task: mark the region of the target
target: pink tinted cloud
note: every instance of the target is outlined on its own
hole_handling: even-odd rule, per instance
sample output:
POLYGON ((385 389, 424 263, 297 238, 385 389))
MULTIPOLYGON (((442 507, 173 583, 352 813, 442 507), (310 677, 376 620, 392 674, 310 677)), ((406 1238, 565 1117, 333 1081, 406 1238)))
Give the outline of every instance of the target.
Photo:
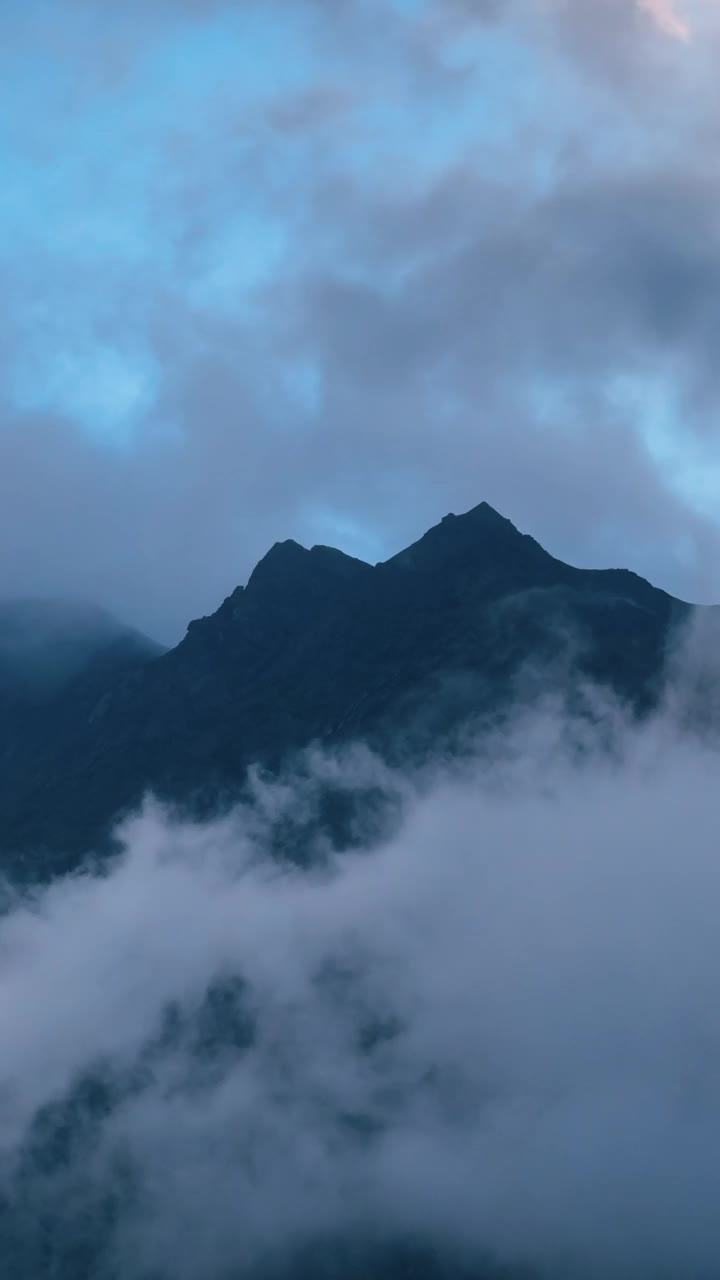
POLYGON ((647 13, 654 21, 659 29, 668 36, 677 40, 686 41, 690 40, 690 27, 679 11, 675 0, 637 0, 639 7, 647 13))

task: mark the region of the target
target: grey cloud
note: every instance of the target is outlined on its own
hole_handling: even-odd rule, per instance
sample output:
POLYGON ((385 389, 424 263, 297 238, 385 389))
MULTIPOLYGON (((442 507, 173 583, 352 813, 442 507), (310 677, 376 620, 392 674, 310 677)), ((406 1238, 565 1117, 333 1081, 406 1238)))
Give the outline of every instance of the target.
POLYGON ((298 94, 280 96, 272 105, 269 112, 269 118, 273 127, 291 134, 317 128, 329 123, 334 123, 352 110, 353 96, 348 90, 338 86, 318 86, 317 88, 298 94))
POLYGON ((649 174, 577 173, 543 198, 458 171, 448 176, 422 201, 368 201, 358 209, 359 191, 339 192, 339 213, 349 254, 358 240, 373 273, 370 282, 357 282, 339 275, 300 281, 300 330, 311 338, 318 331, 340 366, 359 381, 392 380, 394 358, 399 362, 396 381, 401 384, 408 368, 468 360, 490 380, 521 377, 527 373, 570 380, 602 376, 677 355, 684 358, 683 371, 706 379, 711 368, 716 315, 718 247, 714 213, 717 195, 715 183, 699 172, 671 170, 649 174), (399 287, 391 285, 394 273, 403 278, 399 287))
POLYGON ((707 598, 718 591, 709 569, 717 536, 711 523, 683 509, 682 499, 671 495, 633 418, 638 407, 615 402, 607 380, 622 376, 653 381, 678 393, 684 430, 713 438, 715 401, 714 357, 716 261, 712 186, 692 173, 676 190, 671 172, 646 178, 593 176, 535 200, 461 172, 437 187, 422 205, 401 198, 354 209, 357 192, 339 192, 349 260, 357 261, 354 232, 373 269, 367 282, 338 275, 299 279, 294 293, 280 294, 299 350, 322 361, 326 402, 319 424, 317 455, 344 458, 371 488, 372 459, 382 458, 384 476, 405 474, 431 520, 424 487, 446 484, 467 503, 473 485, 507 511, 518 501, 533 518, 533 531, 562 552, 562 526, 577 531, 573 554, 597 562, 632 545, 646 571, 656 575, 664 558, 666 583, 707 598), (680 543, 694 543, 696 568, 689 573, 680 543), (348 449, 336 428, 346 423, 348 449), (652 550, 662 525, 662 552, 652 550))
POLYGON ((533 20, 538 13, 547 21, 543 35, 561 51, 595 79, 598 86, 628 99, 642 110, 642 95, 662 83, 670 90, 677 88, 683 77, 682 60, 675 42, 659 27, 652 13, 637 0, 605 0, 601 3, 575 4, 570 0, 549 0, 544 5, 532 6, 533 20))
MULTIPOLYGON (((570 560, 627 563, 685 597, 718 598, 716 526, 674 489, 672 472, 653 457, 651 409, 616 400, 621 377, 673 402, 677 430, 711 461, 716 452, 717 186, 704 163, 714 113, 702 79, 697 101, 685 94, 700 53, 658 35, 632 4, 431 5, 424 18, 395 16, 378 28, 382 5, 308 5, 310 39, 324 59, 315 84, 248 105, 228 92, 143 139, 153 160, 139 227, 148 217, 163 246, 138 258, 60 259, 50 244, 31 259, 5 264, 4 294, 17 323, 7 322, 3 369, 8 391, 0 440, 3 545, 0 592, 88 594, 164 639, 174 639, 191 616, 210 611, 274 540, 363 542, 390 554, 449 509, 464 509, 484 497, 570 560), (45 309, 59 318, 43 345, 70 328, 77 299, 93 340, 146 349, 160 372, 156 404, 142 415, 134 449, 109 452, 58 413, 21 413, 12 402, 12 368, 22 356, 32 368, 35 318, 45 309), (425 167, 422 137, 395 143, 391 157, 373 158, 378 126, 362 113, 372 104, 401 102, 411 119, 432 107, 439 122, 466 110, 483 81, 482 38, 461 74, 450 56, 467 23, 530 46, 560 94, 499 149, 481 136, 425 167), (282 243, 270 274, 213 300, 205 284, 211 266, 230 281, 238 250, 222 239, 249 207, 256 228, 279 224, 282 243), (614 57, 628 57, 622 76, 609 75, 614 57), (564 118, 568 102, 577 103, 576 119, 564 118)), ((206 7, 164 5, 157 22, 192 11, 199 21, 206 7)))
MULTIPOLYGON (((415 1239, 476 1261, 486 1255, 562 1277, 703 1277, 712 1271, 720 1244, 715 1201, 718 1131, 717 862, 713 839, 716 758, 713 746, 679 734, 673 698, 655 723, 631 730, 610 706, 616 750, 567 754, 574 729, 551 707, 522 720, 479 761, 400 780, 362 754, 315 764, 356 786, 372 779, 397 788, 405 808, 401 827, 379 845, 307 873, 286 873, 264 858, 263 818, 240 811, 214 827, 177 825, 153 806, 125 828, 126 854, 107 878, 70 878, 27 902, 8 903, 0 925, 3 1149, 0 1169, 6 1195, 40 1196, 72 1215, 88 1209, 91 1187, 127 1185, 133 1194, 119 1200, 111 1258, 127 1276, 217 1277, 275 1261, 310 1237, 350 1233, 415 1239), (62 1099, 89 1071, 117 1090, 115 1104, 96 1114, 73 1158, 36 1169, 30 1155, 43 1150, 37 1110, 62 1099), (212 993, 224 992, 222 1036, 212 1022, 212 993)), ((290 781, 262 795, 265 819, 308 803, 303 789, 290 781)), ((678 666, 675 681, 718 671, 697 634, 678 666)))

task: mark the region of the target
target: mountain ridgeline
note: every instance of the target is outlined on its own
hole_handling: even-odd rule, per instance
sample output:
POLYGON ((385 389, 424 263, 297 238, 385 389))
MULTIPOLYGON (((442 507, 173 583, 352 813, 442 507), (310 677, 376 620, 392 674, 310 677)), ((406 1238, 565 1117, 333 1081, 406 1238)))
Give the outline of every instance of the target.
POLYGON ((307 550, 291 540, 277 543, 215 613, 191 623, 181 644, 167 652, 95 610, 34 602, 11 602, 0 608, 0 846, 5 866, 15 875, 44 877, 72 868, 89 850, 103 846, 114 819, 137 804, 148 790, 204 814, 236 797, 252 764, 278 771, 303 746, 364 740, 393 759, 414 758, 453 744, 469 722, 501 716, 520 699, 579 677, 606 687, 639 714, 653 707, 659 693, 667 645, 674 628, 691 609, 627 570, 580 570, 554 558, 484 502, 462 516, 448 515, 411 547, 375 567, 323 545, 307 550))

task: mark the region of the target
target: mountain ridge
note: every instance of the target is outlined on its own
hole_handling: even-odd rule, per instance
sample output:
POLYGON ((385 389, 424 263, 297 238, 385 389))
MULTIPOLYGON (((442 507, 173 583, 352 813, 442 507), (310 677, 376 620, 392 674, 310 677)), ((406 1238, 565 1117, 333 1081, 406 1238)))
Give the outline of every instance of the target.
POLYGON ((104 839, 113 819, 138 803, 146 790, 203 812, 238 793, 253 763, 277 771, 296 752, 314 741, 330 747, 359 738, 385 754, 432 752, 474 717, 501 714, 517 700, 520 676, 531 667, 541 680, 593 679, 641 714, 657 700, 669 636, 692 608, 624 569, 585 570, 560 562, 485 502, 460 516, 450 513, 399 554, 373 565, 321 544, 308 549, 291 539, 276 543, 214 613, 192 621, 179 645, 161 654, 138 654, 125 667, 66 692, 47 714, 21 725, 5 752, 0 797, 0 846, 7 865, 44 866, 43 875, 68 868, 104 839))

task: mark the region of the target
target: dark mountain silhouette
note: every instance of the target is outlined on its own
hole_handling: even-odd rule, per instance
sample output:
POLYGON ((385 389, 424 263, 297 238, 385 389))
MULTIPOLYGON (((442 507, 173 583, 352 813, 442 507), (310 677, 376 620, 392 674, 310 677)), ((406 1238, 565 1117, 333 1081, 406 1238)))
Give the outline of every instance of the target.
POLYGON ((0 601, 0 695, 3 705, 38 705, 53 699, 92 670, 113 677, 124 667, 162 654, 163 648, 145 636, 120 622, 99 607, 80 601, 29 598, 0 601))
MULTIPOLYGON (((111 822, 149 789, 204 814, 237 797, 253 762, 275 771, 310 742, 338 745, 361 738, 394 760, 416 760, 440 750, 462 750, 466 726, 494 720, 556 684, 569 696, 587 678, 609 689, 639 716, 651 710, 661 693, 667 643, 691 609, 626 570, 586 571, 558 561, 484 503, 461 517, 449 516, 400 554, 374 568, 330 548, 278 542, 213 615, 191 623, 183 641, 168 653, 94 609, 60 602, 12 602, 0 607, 0 849, 11 874, 38 881, 75 866, 88 850, 111 848, 111 822)), ((153 1213, 141 1167, 122 1152, 103 1162, 122 1129, 123 1108, 155 1082, 189 1091, 199 1117, 204 1094, 255 1042, 257 1012, 240 973, 221 973, 202 994, 168 1004, 156 1030, 137 1050, 94 1060, 35 1112, 12 1159, 5 1158, 0 1186, 0 1271, 19 1280, 119 1280, 124 1273, 115 1252, 119 1228, 153 1213)), ((448 1239, 435 1240, 430 1222, 428 1236, 386 1238, 367 1225, 299 1240, 250 1268, 221 1272, 255 1280, 531 1280, 527 1273, 468 1257, 448 1239)), ((307 821, 314 832, 321 823, 338 841, 351 838, 354 799, 325 787, 307 821)), ((403 1029, 401 1023, 369 1010, 356 1053, 368 1060, 403 1029)), ((336 1129, 355 1151, 371 1147, 379 1132, 377 1117, 340 1112, 336 1129)), ((352 975, 329 966, 315 980, 352 994, 352 975)), ((130 1273, 164 1280, 171 1272, 136 1262, 130 1273)), ((296 828, 278 851, 303 849, 296 828)), ((360 797, 365 823, 375 796, 360 797)))
POLYGON ((105 835, 113 818, 138 802, 146 789, 205 811, 237 793, 252 762, 277 770, 292 753, 314 741, 333 745, 360 737, 392 756, 416 756, 452 739, 470 718, 501 715, 516 699, 580 675, 606 686, 639 713, 651 708, 658 695, 668 637, 690 608, 627 570, 578 570, 554 558, 484 502, 463 516, 448 515, 414 544, 384 563, 372 567, 329 547, 304 548, 292 541, 277 543, 213 615, 193 621, 179 646, 163 654, 139 636, 98 622, 92 642, 74 644, 30 606, 0 609, 0 698, 5 698, 0 795, 0 845, 12 870, 43 876, 72 865, 105 835), (8 643, 9 659, 4 659, 3 635, 26 634, 23 645, 8 643), (22 623, 13 632, 13 610, 22 623))

